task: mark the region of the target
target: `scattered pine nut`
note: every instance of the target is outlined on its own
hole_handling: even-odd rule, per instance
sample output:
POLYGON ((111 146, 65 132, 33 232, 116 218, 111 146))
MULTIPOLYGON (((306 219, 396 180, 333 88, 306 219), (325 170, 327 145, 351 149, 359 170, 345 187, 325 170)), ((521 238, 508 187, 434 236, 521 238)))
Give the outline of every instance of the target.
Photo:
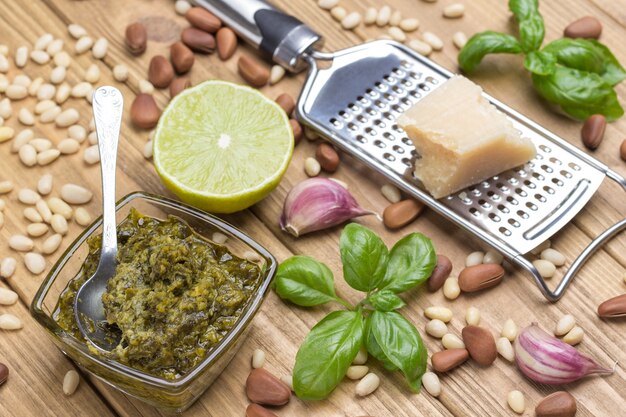
POLYGON ((567 343, 573 346, 578 344, 583 340, 584 336, 584 331, 581 327, 577 326, 575 326, 564 336, 562 340, 566 343, 567 343))
POLYGON ((192 7, 190 3, 188 1, 184 0, 177 0, 175 3, 175 9, 176 13, 182 16, 184 16, 187 12, 192 7))
POLYGON ((15 58, 15 63, 18 68, 22 68, 26 65, 28 58, 28 48, 25 46, 21 46, 16 49, 15 58))
POLYGON ((93 44, 92 51, 92 56, 97 59, 102 59, 106 56, 108 49, 108 41, 105 37, 101 37, 93 44))
POLYGON ((70 370, 65 374, 63 382, 63 386, 62 388, 65 395, 68 396, 72 395, 77 389, 80 382, 80 377, 78 373, 74 370, 70 370))
POLYGON ((346 375, 349 379, 354 380, 358 380, 364 377, 369 371, 369 367, 364 365, 353 365, 348 368, 346 375))
POLYGON ((228 240, 228 236, 220 232, 214 232, 212 235, 211 240, 216 243, 219 244, 223 244, 228 240))
POLYGON ((339 1, 340 0, 318 0, 318 7, 319 7, 325 10, 330 10, 338 5, 339 1))
POLYGON ((438 319, 433 319, 428 322, 425 327, 426 333, 433 337, 441 339, 444 335, 448 333, 448 329, 446 324, 442 321, 438 319))
POLYGON ((391 37, 394 40, 400 42, 405 42, 406 40, 406 34, 399 28, 395 26, 393 26, 389 28, 388 33, 391 37))
POLYGON ((67 221, 64 217, 59 214, 55 214, 51 217, 50 224, 52 228, 55 232, 56 233, 63 235, 67 234, 68 230, 68 225, 67 221))
POLYGON ((570 332, 574 328, 576 324, 576 320, 575 320, 574 316, 570 315, 571 314, 566 314, 561 318, 557 324, 554 332, 555 336, 563 336, 570 332))
POLYGON ((427 318, 431 319, 437 319, 445 323, 450 322, 453 316, 453 314, 451 310, 445 307, 439 306, 430 306, 424 310, 424 314, 427 318))
POLYGON ((461 291, 458 282, 458 278, 451 277, 446 279, 443 286, 443 293, 446 298, 450 300, 453 300, 459 297, 461 291))
POLYGON ((312 157, 308 157, 305 161, 304 166, 305 173, 310 177, 314 177, 320 174, 321 167, 319 163, 316 159, 312 157))
POLYGON ((368 373, 364 378, 360 380, 355 389, 356 394, 361 397, 366 396, 372 393, 379 387, 380 383, 380 379, 377 375, 373 373, 368 373))
POLYGON ((24 144, 19 148, 18 155, 22 163, 26 166, 30 167, 34 166, 37 162, 37 151, 32 145, 28 144, 24 144))
POLYGON ((254 369, 262 368, 264 366, 265 362, 265 352, 260 349, 256 349, 253 351, 251 364, 254 369))
POLYGON ((402 20, 399 24, 399 28, 405 32, 413 32, 417 30, 419 28, 420 24, 419 20, 415 18, 407 18, 402 20))
POLYGON ((80 148, 80 143, 73 139, 69 138, 63 140, 57 145, 57 149, 62 153, 60 154, 73 154, 77 152, 80 148))
POLYGON ((442 388, 440 381, 436 373, 430 372, 426 372, 422 377, 422 385, 430 395, 434 397, 438 397, 441 393, 442 388))
POLYGON ((93 39, 90 37, 85 35, 78 39, 76 43, 75 44, 75 48, 74 50, 76 55, 79 55, 84 53, 91 49, 94 43, 93 39))
POLYGON ((427 43, 417 39, 412 39, 408 42, 408 46, 420 54, 424 56, 429 56, 432 52, 432 47, 427 43))
POLYGON ((459 31, 454 33, 452 39, 453 43, 458 49, 462 49, 465 45, 467 43, 468 39, 464 32, 459 31))
POLYGON ((154 87, 149 81, 144 79, 140 79, 138 83, 138 88, 141 93, 148 94, 152 94, 154 91, 154 87))
POLYGON ((0 263, 0 277, 7 279, 12 277, 16 269, 17 263, 16 259, 12 257, 5 257, 0 263))
POLYGON ((502 264, 504 258, 503 255, 498 252, 494 250, 488 250, 485 254, 485 255, 482 262, 484 264, 502 264))
POLYGON ((535 267, 539 273, 543 278, 549 278, 553 277, 556 271, 556 266, 550 262, 542 259, 539 259, 532 262, 535 267))
POLYGON ((510 340, 505 337, 500 337, 496 342, 496 347, 499 354, 505 359, 510 362, 513 362, 515 358, 515 354, 510 340))
POLYGON ((59 198, 55 197, 51 197, 47 202, 48 207, 52 213, 61 215, 67 220, 71 219, 73 212, 72 208, 69 205, 59 198))
POLYGON ((432 48, 433 50, 438 51, 442 49, 443 49, 443 42, 438 36, 431 32, 424 32, 422 36, 424 41, 429 44, 432 48))
POLYGON ((565 256, 556 250, 551 248, 546 248, 548 249, 543 250, 540 255, 541 259, 545 260, 552 263, 557 267, 565 265, 566 260, 565 256))
POLYGON ((24 217, 28 220, 33 223, 39 223, 43 222, 43 218, 42 217, 35 208, 31 207, 27 207, 23 212, 24 217))
POLYGON ((45 260, 41 254, 33 252, 29 252, 24 255, 24 262, 26 267, 32 274, 37 275, 41 273, 45 270, 45 260))
POLYGON ((43 166, 47 165, 51 163, 57 159, 60 155, 60 151, 57 149, 51 149, 41 152, 37 155, 37 161, 38 165, 43 166))
POLYGON ((68 128, 68 136, 73 139, 80 143, 84 142, 87 136, 87 132, 85 128, 83 126, 77 125, 73 125, 68 128))
POLYGON ((447 333, 441 339, 443 347, 446 349, 454 349, 465 348, 465 344, 461 338, 451 333, 447 333))
POLYGON ((507 396, 507 402, 509 406, 515 413, 519 414, 523 414, 525 410, 525 400, 523 395, 519 390, 514 390, 509 392, 507 396))
POLYGON ((364 24, 368 26, 375 24, 378 15, 378 11, 377 9, 373 7, 369 7, 366 11, 364 18, 364 24))
POLYGON ((468 267, 477 265, 482 264, 484 259, 485 253, 481 251, 477 251, 470 253, 466 258, 465 262, 465 266, 468 267))
POLYGON ((77 205, 84 204, 88 203, 93 198, 93 193, 89 190, 81 186, 74 184, 69 183, 65 184, 61 188, 60 193, 62 200, 69 204, 77 205))
POLYGON ((2 314, 0 317, 0 329, 5 330, 17 330, 23 327, 22 321, 17 317, 11 314, 2 314))
POLYGON ((399 26, 399 25, 402 20, 402 15, 400 11, 398 10, 396 10, 392 12, 392 13, 389 20, 389 25, 392 26, 399 26))
POLYGON ((351 12, 345 17, 341 20, 341 25, 343 29, 347 30, 351 30, 358 26, 360 23, 362 19, 360 13, 356 12, 351 12))
POLYGON ((85 208, 81 207, 77 207, 74 214, 74 219, 77 224, 84 227, 89 225, 90 224, 92 220, 90 215, 85 208))
POLYGON ((35 50, 31 51, 30 56, 31 60, 40 65, 43 65, 49 62, 51 58, 49 54, 47 52, 39 50, 35 50))
POLYGON ((331 16, 337 21, 340 22, 347 16, 347 12, 346 9, 340 6, 335 6, 337 7, 333 7, 330 11, 331 16))
POLYGON ((14 129, 10 127, 6 126, 1 126, 0 129, 0 143, 6 142, 14 137, 14 129))
POLYGON ((143 154, 144 158, 147 159, 151 159, 153 155, 153 142, 154 141, 150 140, 144 145, 143 154))
POLYGON ((506 338, 510 341, 513 342, 517 336, 518 332, 518 328, 514 321, 512 319, 508 319, 503 326, 501 333, 501 336, 506 338))
POLYGON ((60 52, 54 55, 53 60, 54 64, 58 67, 61 67, 68 68, 71 62, 71 58, 68 53, 64 51, 60 51, 60 52))
POLYGON ((4 288, 0 287, 0 305, 12 305, 16 303, 18 299, 18 294, 15 292, 11 290, 4 288))
POLYGON ((396 187, 390 184, 386 184, 381 187, 381 194, 391 203, 398 203, 401 199, 401 195, 400 190, 396 187))
POLYGON ((51 219, 52 215, 52 213, 47 203, 43 200, 38 200, 35 206, 37 212, 44 222, 49 223, 51 219))
POLYGON ((91 64, 88 68, 85 73, 85 81, 90 82, 88 83, 94 84, 98 82, 100 78, 100 70, 97 64, 91 64))
POLYGON ((461 3, 454 3, 447 6, 443 9, 443 16, 447 18, 458 18, 462 17, 465 11, 465 6, 461 3))
POLYGON ((26 231, 29 236, 34 237, 39 237, 47 233, 49 229, 47 225, 44 223, 31 223, 26 227, 26 231))
POLYGON ((113 69, 113 76, 116 81, 120 82, 124 82, 128 79, 129 73, 128 68, 123 64, 117 64, 113 69))
POLYGON ((59 247, 62 241, 62 235, 61 235, 57 233, 52 235, 45 240, 44 241, 42 245, 42 252, 47 255, 54 253, 59 247))
POLYGON ((380 27, 382 27, 386 26, 389 22, 391 15, 392 12, 390 7, 386 5, 379 10, 378 15, 376 21, 376 25, 380 27))
POLYGON ((78 24, 72 23, 73 24, 69 24, 67 28, 70 35, 72 37, 77 40, 87 35, 87 31, 82 26, 78 24))
POLYGON ((38 193, 33 190, 27 188, 23 188, 19 190, 18 195, 18 199, 21 203, 29 205, 35 205, 37 201, 41 199, 41 197, 38 193))

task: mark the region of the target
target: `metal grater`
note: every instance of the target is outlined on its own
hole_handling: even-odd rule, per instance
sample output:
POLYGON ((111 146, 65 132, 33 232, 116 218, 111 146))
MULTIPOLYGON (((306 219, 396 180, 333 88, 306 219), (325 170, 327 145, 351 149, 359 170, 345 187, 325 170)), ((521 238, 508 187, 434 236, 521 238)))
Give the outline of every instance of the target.
POLYGON ((397 42, 382 40, 367 43, 333 53, 323 53, 315 49, 321 38, 299 21, 283 14, 261 0, 230 0, 227 5, 224 1, 201 0, 197 2, 215 13, 248 40, 270 54, 275 61, 289 69, 298 70, 308 64, 308 75, 297 106, 299 120, 314 129, 342 150, 384 176, 393 184, 499 251, 511 262, 527 270, 534 278, 545 297, 551 301, 559 299, 578 270, 601 245, 626 227, 626 218, 615 224, 594 239, 572 264, 555 289, 551 290, 530 261, 524 256, 565 226, 584 206, 607 176, 626 189, 626 180, 605 165, 486 94, 487 99, 510 118, 517 130, 532 140, 538 151, 537 156, 525 165, 491 178, 448 197, 436 200, 427 193, 413 174, 413 160, 419 158, 412 143, 396 122, 398 116, 450 77, 452 73, 397 42))

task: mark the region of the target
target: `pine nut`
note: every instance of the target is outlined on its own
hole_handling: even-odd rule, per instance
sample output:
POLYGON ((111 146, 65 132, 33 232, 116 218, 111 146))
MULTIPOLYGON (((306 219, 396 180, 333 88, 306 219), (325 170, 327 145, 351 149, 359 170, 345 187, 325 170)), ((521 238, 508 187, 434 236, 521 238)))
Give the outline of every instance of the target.
POLYGON ((286 72, 284 68, 282 66, 278 65, 273 65, 270 71, 270 77, 269 81, 270 85, 274 85, 278 83, 285 76, 286 72))
POLYGON ((83 157, 84 160, 87 164, 92 165, 98 163, 100 160, 99 152, 98 147, 97 145, 93 145, 84 150, 83 157))
POLYGON ((62 241, 62 235, 58 234, 53 234, 44 241, 42 245, 42 252, 47 255, 54 253, 59 247, 62 241))
POLYGON ((38 50, 45 50, 49 44, 53 41, 54 38, 52 34, 48 33, 46 33, 42 35, 35 41, 33 49, 38 50))
POLYGON ((184 16, 188 10, 192 7, 190 3, 188 1, 184 0, 177 0, 175 3, 175 9, 176 13, 182 16, 184 16))
POLYGON ((72 395, 77 389, 80 382, 80 377, 78 373, 74 370, 70 370, 65 374, 63 382, 63 391, 66 396, 72 395))
POLYGON ((148 94, 152 94, 154 91, 154 87, 148 80, 142 79, 138 81, 138 86, 140 93, 148 94))
POLYGON ((29 205, 35 205, 37 201, 41 199, 40 195, 36 192, 33 190, 27 188, 23 188, 19 190, 18 195, 18 199, 21 203, 29 205))
POLYGON ((24 107, 18 111, 18 121, 22 124, 28 126, 33 126, 35 122, 35 118, 31 111, 24 107))
POLYGON ((346 375, 349 379, 354 380, 358 380, 364 377, 369 371, 369 367, 364 365, 353 365, 348 368, 346 375))
POLYGON ((465 345, 462 339, 455 335, 450 333, 446 333, 442 338, 442 345, 443 345, 445 349, 456 349, 465 348, 465 345))
POLYGON ((45 269, 45 260, 42 255, 34 252, 29 252, 24 255, 24 262, 26 267, 32 274, 37 275, 41 274, 45 269))
POLYGON ((501 333, 501 336, 506 338, 510 341, 513 342, 517 336, 518 332, 518 328, 514 321, 512 319, 508 319, 503 326, 501 333))
POLYGON ((69 205, 59 198, 53 197, 48 200, 47 204, 52 213, 61 215, 63 217, 67 220, 71 219, 73 212, 72 208, 69 205))
POLYGON ((471 253, 466 257, 465 264, 466 267, 482 264, 485 255, 484 252, 478 251, 476 251, 471 253))
POLYGON ((78 24, 72 23, 67 26, 68 31, 71 37, 72 37, 77 40, 87 35, 87 31, 82 26, 78 24))
POLYGON ((551 247, 551 241, 549 240, 547 240, 545 241, 535 248, 531 250, 531 253, 535 255, 540 255, 540 253, 547 249, 551 247))
POLYGON ((453 43, 458 49, 462 49, 465 45, 467 43, 468 39, 464 32, 459 31, 454 33, 452 38, 453 42, 453 43))
POLYGON ((79 120, 80 116, 77 110, 72 108, 66 110, 59 114, 55 120, 57 127, 66 127, 70 126, 74 124, 79 120))
POLYGON ((504 258, 503 257, 500 253, 494 250, 488 250, 485 254, 483 259, 482 262, 484 264, 502 264, 504 258))
POLYGON ((524 396, 521 392, 517 390, 512 390, 514 391, 509 392, 507 396, 507 402, 509 406, 515 413, 519 414, 523 414, 525 410, 525 401, 524 396))
POLYGON ((412 32, 418 29, 420 25, 420 23, 418 19, 414 18, 406 18, 408 19, 403 19, 399 24, 399 28, 403 30, 405 32, 412 32))
POLYGON ((437 319, 442 321, 446 323, 452 320, 453 314, 451 310, 445 307, 437 306, 432 306, 424 309, 424 314, 427 318, 432 319, 437 319))
POLYGON ((0 73, 7 73, 9 70, 10 65, 8 60, 6 56, 2 55, 0 55, 0 73))
POLYGON ((346 9, 340 6, 335 6, 337 7, 333 7, 330 11, 330 13, 334 20, 338 21, 339 22, 344 19, 347 15, 347 13, 346 9))
POLYGON ((391 15, 389 21, 389 25, 392 26, 398 26, 402 20, 402 15, 400 11, 399 10, 395 10, 391 15))
POLYGON ((364 378, 360 380, 355 389, 356 395, 362 397, 366 396, 372 393, 379 387, 380 383, 380 379, 377 375, 373 373, 368 373, 364 378))
POLYGON ((51 192, 53 183, 53 178, 51 174, 44 174, 40 179, 38 182, 37 187, 39 194, 43 195, 47 195, 51 192))
POLYGON ((44 82, 44 79, 41 77, 36 77, 31 83, 28 87, 28 95, 33 97, 36 96, 39 89, 44 82))
POLYGON ((465 7, 463 4, 459 3, 454 3, 447 6, 443 9, 443 16, 447 18, 458 18, 462 17, 465 11, 465 7))
POLYGON ((46 52, 52 57, 61 52, 64 44, 64 41, 61 39, 55 39, 50 43, 46 49, 46 52))
POLYGON ((405 42, 406 40, 406 35, 402 30, 395 26, 393 26, 389 28, 388 33, 391 37, 394 40, 400 42, 405 42))
POLYGON ((6 142, 7 141, 13 138, 14 134, 14 129, 10 127, 6 126, 1 126, 0 129, 0 143, 6 142))
POLYGON ((81 226, 88 226, 91 222, 92 220, 90 215, 85 208, 81 207, 78 207, 75 211, 74 215, 74 219, 77 224, 81 226))
POLYGON ((450 300, 453 300, 459 297, 461 291, 458 282, 458 278, 451 277, 446 279, 443 286, 443 293, 446 298, 450 300))
POLYGON ((48 226, 44 223, 32 223, 27 226, 26 230, 28 235, 34 237, 39 237, 47 233, 48 231, 48 226))
POLYGON ((60 151, 57 149, 50 149, 45 151, 41 152, 37 155, 37 162, 40 166, 44 166, 49 164, 55 161, 60 155, 60 151))
POLYGON ((56 90, 56 88, 54 85, 47 83, 43 83, 37 90, 37 99, 40 100, 49 100, 54 98, 56 90))
POLYGON ((575 326, 564 336, 562 340, 566 343, 570 344, 571 346, 576 345, 582 341, 584 337, 584 331, 581 327, 577 326, 575 326))
POLYGON ((576 321, 574 317, 570 314, 566 314, 559 320, 557 324, 554 332, 555 336, 563 336, 570 332, 576 325, 576 321))
POLYGON ((78 185, 69 183, 62 186, 60 191, 61 197, 64 201, 70 204, 76 205, 85 204, 89 202, 93 198, 93 193, 87 189, 78 185))
POLYGON ((212 235, 211 240, 216 243, 219 244, 223 244, 228 240, 228 236, 220 232, 214 232, 212 235))
POLYGON ((12 305, 16 303, 18 299, 18 294, 15 292, 11 290, 4 288, 0 288, 0 305, 12 305))
POLYGON ((73 125, 68 128, 68 136, 72 139, 76 140, 77 142, 82 143, 86 139, 87 133, 86 129, 82 126, 78 125, 73 125))
POLYGON ((10 99, 6 98, 5 98, 0 101, 0 117, 1 117, 6 120, 7 119, 11 117, 12 113, 12 108, 10 99))
POLYGON ((99 67, 95 64, 91 64, 85 73, 85 81, 90 82, 88 83, 94 84, 98 82, 100 78, 100 71, 99 67))
POLYGON ((51 219, 52 215, 52 213, 47 203, 43 200, 38 200, 35 206, 37 211, 37 212, 41 217, 44 222, 49 223, 51 219))
POLYGON ((397 203, 402 200, 401 199, 401 195, 400 190, 396 187, 390 184, 386 184, 381 187, 381 194, 391 203, 397 203))
POLYGON ((343 29, 347 30, 351 30, 358 26, 360 23, 362 19, 360 13, 356 12, 351 12, 345 17, 341 20, 341 25, 343 29))
POLYGON ((0 92, 5 93, 9 85, 9 81, 8 79, 4 74, 0 74, 0 92))
POLYGON ((12 84, 7 87, 5 94, 9 99, 14 100, 19 100, 23 99, 28 96, 28 91, 26 87, 19 85, 14 85, 12 84))
POLYGON ((128 68, 123 64, 117 64, 113 69, 113 76, 116 81, 120 82, 124 82, 128 79, 129 73, 128 68))
POLYGON ((426 372, 422 377, 422 385, 430 395, 434 397, 438 397, 441 393, 442 388, 440 381, 436 373, 430 372, 426 372))
POLYGON ((386 5, 379 10, 378 15, 376 21, 376 25, 380 27, 382 27, 386 26, 389 22, 391 15, 392 12, 390 7, 386 5))
POLYGON ((355 365, 362 365, 366 363, 368 358, 368 353, 364 346, 361 346, 357 354, 352 363, 355 365))
POLYGON ((496 342, 496 347, 499 354, 505 359, 510 362, 514 362, 515 356, 514 351, 510 340, 505 337, 500 337, 496 342))
POLYGON ((29 167, 34 166, 37 162, 37 153, 34 147, 28 144, 25 144, 19 148, 18 154, 21 162, 25 165, 29 167))
POLYGON ((56 106, 56 103, 52 100, 43 100, 38 102, 35 106, 34 111, 35 114, 39 115, 56 106))
POLYGON ((4 210, 6 207, 6 202, 5 200, 0 198, 0 212, 4 211, 4 210))
POLYGON ((558 267, 565 265, 566 259, 564 255, 552 248, 548 248, 541 252, 540 258, 553 264, 558 267))
POLYGON ((62 83, 57 89, 54 100, 59 105, 64 103, 70 97, 72 88, 66 83, 62 83))
POLYGON ((25 129, 18 133, 12 143, 11 150, 12 153, 17 153, 22 146, 28 142, 33 139, 34 135, 33 131, 30 129, 25 129))
POLYGON ((4 213, 0 211, 0 229, 2 229, 4 225, 5 222, 4 217, 4 213))
POLYGON ((304 164, 305 173, 310 177, 314 177, 318 175, 320 173, 321 167, 319 163, 316 159, 312 157, 307 157, 304 164))
POLYGON ((420 54, 424 56, 429 56, 432 52, 432 47, 428 44, 417 39, 412 39, 408 42, 408 46, 420 54))
POLYGON ((260 255, 256 252, 252 251, 245 251, 243 255, 244 259, 245 259, 250 262, 255 263, 255 262, 259 262, 261 259, 260 255))
POLYGON ((75 45, 75 55, 79 55, 86 52, 86 51, 90 50, 94 43, 93 39, 90 37, 85 35, 78 39, 75 45))
POLYGON ((28 48, 24 46, 23 46, 16 48, 15 59, 15 63, 18 68, 22 68, 26 65, 28 58, 28 48))
POLYGON ((325 10, 330 10, 339 4, 339 0, 318 0, 318 7, 319 7, 325 10))
POLYGON ((62 153, 60 154, 75 154, 80 149, 80 145, 76 140, 69 138, 63 140, 57 145, 57 149, 62 153))
POLYGON ((433 50, 438 51, 442 49, 443 49, 443 42, 438 36, 431 32, 424 32, 422 36, 424 41, 429 44, 432 48, 433 50))
POLYGON ((143 155, 145 159, 148 159, 152 158, 153 154, 153 143, 150 139, 144 146, 143 153, 143 155))
POLYGON ((12 277, 15 271, 17 263, 16 259, 12 257, 5 257, 0 263, 0 277, 7 279, 12 277))
POLYGON ((98 143, 97 133, 95 131, 91 131, 87 136, 88 143, 91 145, 97 145, 98 143))
POLYGON ((62 111, 61 107, 60 107, 56 105, 55 106, 47 110, 43 113, 41 115, 39 119, 40 122, 45 124, 48 123, 52 123, 58 116, 62 111))
POLYGON ((2 314, 0 317, 0 329, 5 330, 17 330, 23 327, 22 321, 17 317, 11 314, 2 314))
POLYGON ((256 349, 253 351, 251 364, 253 369, 257 369, 263 367, 265 363, 265 352, 260 349, 256 349))
POLYGON ((59 214, 54 214, 50 220, 50 224, 53 230, 57 233, 63 235, 67 234, 68 230, 68 225, 67 221, 64 217, 59 214))
POLYGON ((556 271, 556 266, 547 260, 540 259, 532 262, 535 267, 539 273, 543 278, 549 278, 553 277, 556 271))
POLYGON ((23 212, 24 217, 31 222, 35 223, 39 223, 43 221, 42 217, 34 207, 27 207, 23 212))
POLYGON ((438 319, 435 319, 428 322, 425 327, 426 333, 433 337, 438 338, 442 338, 448 331, 447 325, 442 321, 438 319))
POLYGON ((106 56, 108 48, 108 42, 106 38, 100 37, 94 44, 92 48, 92 54, 94 58, 98 59, 102 59, 106 56))
POLYGON ((57 66, 51 71, 50 76, 50 80, 52 84, 58 84, 62 83, 65 79, 66 75, 66 68, 62 66, 57 66))
POLYGON ((50 61, 50 56, 47 52, 39 50, 32 50, 30 54, 30 58, 36 63, 40 65, 44 65, 50 61))
POLYGON ((376 20, 378 16, 378 11, 377 9, 373 7, 369 7, 366 11, 364 18, 364 24, 368 26, 375 24, 376 20))
POLYGON ((71 62, 71 58, 69 54, 64 51, 62 51, 54 55, 53 60, 54 64, 58 67, 61 67, 68 68, 71 62))
POLYGON ((31 78, 24 74, 19 74, 14 77, 13 82, 14 85, 21 85, 27 88, 28 88, 31 83, 31 78))

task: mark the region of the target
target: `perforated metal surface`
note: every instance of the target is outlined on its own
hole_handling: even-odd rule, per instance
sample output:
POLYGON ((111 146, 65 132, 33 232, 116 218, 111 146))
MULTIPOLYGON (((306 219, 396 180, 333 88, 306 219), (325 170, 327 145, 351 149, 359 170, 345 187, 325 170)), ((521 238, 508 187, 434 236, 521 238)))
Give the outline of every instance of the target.
POLYGON ((440 213, 512 256, 527 253, 561 228, 581 209, 599 186, 605 176, 603 166, 595 160, 590 161, 563 141, 490 97, 486 97, 507 114, 521 134, 531 139, 539 151, 536 158, 522 167, 506 172, 449 197, 437 201, 426 193, 412 173, 413 160, 418 157, 411 142, 395 122, 398 116, 447 79, 452 74, 397 43, 378 41, 335 53, 330 68, 311 70, 298 106, 299 116, 341 148, 380 172, 405 191, 424 202, 440 213))

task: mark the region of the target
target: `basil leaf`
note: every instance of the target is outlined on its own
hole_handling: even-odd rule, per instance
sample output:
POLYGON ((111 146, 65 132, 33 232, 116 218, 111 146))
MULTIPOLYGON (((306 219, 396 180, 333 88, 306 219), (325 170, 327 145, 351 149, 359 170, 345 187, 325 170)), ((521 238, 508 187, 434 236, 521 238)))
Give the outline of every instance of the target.
POLYGON ((542 16, 538 14, 519 22, 520 42, 524 51, 527 52, 535 51, 539 49, 544 39, 545 33, 544 22, 542 16))
POLYGON ((372 231, 362 226, 355 223, 351 223, 344 228, 340 238, 340 253, 343 266, 343 272, 345 281, 352 287, 363 292, 367 292, 377 287, 384 276, 388 260, 388 250, 383 241, 372 231))
POLYGON ((626 79, 626 71, 609 49, 608 47, 594 39, 588 39, 587 41, 591 43, 600 51, 604 58, 605 66, 605 70, 602 76, 604 80, 613 86, 626 79))
POLYGON ((299 398, 307 400, 318 400, 326 398, 343 378, 348 368, 356 356, 363 341, 363 319, 361 311, 344 311, 333 311, 311 329, 297 353, 293 374, 293 384, 295 393, 299 398))
POLYGON ((274 288, 276 292, 281 298, 286 299, 298 305, 307 307, 319 305, 336 299, 332 272, 326 265, 306 256, 295 256, 286 260, 279 266, 274 283, 274 288))
POLYGON ((480 63, 486 54, 495 53, 503 53, 518 54, 522 52, 522 47, 515 37, 506 34, 490 31, 485 31, 472 36, 461 50, 458 57, 458 62, 461 69, 466 72, 472 72, 480 63))
POLYGON ((532 73, 540 75, 548 75, 553 73, 556 69, 556 57, 550 53, 543 51, 532 51, 526 55, 524 62, 525 68, 532 73))
POLYGON ((414 391, 419 392, 421 385, 421 379, 426 370, 427 352, 424 344, 417 330, 413 324, 408 321, 400 314, 396 312, 386 312, 374 311, 370 317, 370 330, 376 341, 389 361, 399 368, 403 373, 409 385, 414 391))
POLYGON ((390 251, 389 260, 385 276, 379 288, 389 290, 397 293, 405 291, 418 285, 426 281, 430 276, 437 263, 437 259, 434 247, 431 240, 422 234, 418 233, 413 233, 406 236, 397 242, 390 251))
POLYGON ((539 94, 549 102, 560 105, 564 112, 577 119, 583 120, 594 114, 603 114, 610 122, 622 116, 624 112, 619 103, 615 92, 612 87, 598 74, 558 66, 553 74, 545 76, 533 74, 532 79, 535 87, 539 94))
POLYGON ((556 58, 558 63, 566 67, 599 74, 603 73, 605 69, 604 59, 601 51, 590 42, 584 39, 576 39, 562 38, 549 43, 541 50, 551 54, 556 58))
POLYGON ((368 300, 373 307, 377 310, 386 312, 401 308, 406 305, 404 301, 393 292, 389 290, 381 290, 383 291, 378 291, 372 294, 368 297, 368 300))
POLYGON ((538 0, 510 0, 508 4, 509 10, 513 13, 515 17, 518 22, 528 19, 533 15, 538 13, 538 0))
POLYGON ((370 355, 378 360, 383 366, 387 370, 391 372, 398 370, 398 367, 392 363, 382 350, 371 331, 371 316, 366 319, 365 334, 365 340, 364 340, 366 348, 369 354, 370 355))

